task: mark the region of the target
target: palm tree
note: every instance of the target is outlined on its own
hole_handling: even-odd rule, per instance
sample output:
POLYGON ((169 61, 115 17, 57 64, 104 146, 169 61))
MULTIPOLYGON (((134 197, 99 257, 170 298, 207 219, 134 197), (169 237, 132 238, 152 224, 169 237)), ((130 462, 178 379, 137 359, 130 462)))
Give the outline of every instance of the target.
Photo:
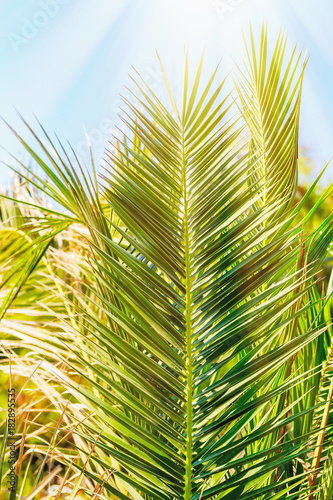
MULTIPOLYGON (((86 478, 97 497, 168 500, 315 498, 332 498, 332 487, 325 478, 331 477, 332 459, 330 444, 333 428, 331 366, 331 280, 326 291, 321 285, 320 267, 330 250, 333 237, 333 215, 329 216, 315 231, 307 234, 307 223, 332 190, 331 186, 299 224, 295 222, 316 184, 296 204, 299 109, 304 68, 295 49, 285 65, 286 38, 280 33, 271 59, 267 50, 267 34, 264 26, 258 55, 252 32, 247 63, 236 71, 235 83, 238 99, 224 93, 225 81, 214 87, 216 70, 200 94, 202 59, 190 89, 186 54, 182 103, 178 107, 164 74, 171 107, 167 109, 139 76, 137 85, 141 93, 136 105, 126 99, 123 117, 127 132, 107 152, 108 167, 97 182, 93 161, 91 175, 43 130, 43 139, 26 124, 41 148, 39 154, 18 134, 18 139, 47 176, 47 181, 27 168, 24 178, 55 202, 55 208, 36 201, 3 196, 7 209, 18 203, 32 211, 21 231, 30 238, 27 249, 19 245, 11 254, 12 272, 4 262, 2 318, 12 314, 32 280, 44 276, 39 283, 48 298, 47 310, 55 319, 54 338, 67 337, 66 350, 60 340, 48 349, 44 341, 42 354, 64 361, 53 372, 64 393, 69 389, 76 404, 65 409, 76 430, 78 457, 71 465, 82 472, 71 497, 86 478), (75 231, 78 258, 74 263, 59 259, 59 236, 75 231), (80 404, 82 421, 73 408, 80 404)), ((58 461, 69 464, 69 458, 63 453, 58 461)))

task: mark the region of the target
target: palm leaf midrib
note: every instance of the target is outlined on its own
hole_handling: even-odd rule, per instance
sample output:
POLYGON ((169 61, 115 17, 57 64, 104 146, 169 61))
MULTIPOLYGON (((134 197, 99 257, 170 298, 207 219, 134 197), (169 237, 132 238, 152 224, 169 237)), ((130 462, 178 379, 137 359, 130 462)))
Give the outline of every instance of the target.
POLYGON ((192 329, 192 289, 193 277, 191 271, 191 238, 189 220, 189 204, 188 183, 186 149, 184 137, 184 123, 182 129, 181 169, 181 178, 183 190, 183 203, 184 209, 183 216, 185 259, 185 292, 186 296, 185 303, 185 324, 186 346, 186 426, 186 455, 185 462, 186 466, 185 473, 185 487, 184 496, 185 500, 190 500, 192 495, 192 478, 193 430, 193 374, 192 329))

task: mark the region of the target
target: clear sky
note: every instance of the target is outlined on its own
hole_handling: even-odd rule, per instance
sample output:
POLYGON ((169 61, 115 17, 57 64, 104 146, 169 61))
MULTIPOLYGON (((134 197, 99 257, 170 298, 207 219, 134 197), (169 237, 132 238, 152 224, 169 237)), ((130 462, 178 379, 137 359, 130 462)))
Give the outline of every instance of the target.
MULTIPOLYGON (((271 43, 275 40, 281 26, 288 35, 290 49, 297 42, 300 48, 308 49, 310 58, 305 77, 302 106, 300 143, 315 160, 317 172, 329 161, 333 152, 333 0, 182 0, 1 0, 0 5, 0 115, 21 132, 22 128, 14 107, 30 122, 34 123, 33 112, 50 133, 56 132, 63 140, 69 140, 82 159, 87 159, 84 128, 89 135, 96 154, 96 159, 99 163, 112 132, 120 123, 118 117, 119 93, 128 94, 123 85, 134 89, 128 74, 133 74, 132 64, 160 96, 164 95, 162 79, 154 49, 159 51, 173 88, 177 89, 182 78, 184 45, 190 49, 190 60, 194 68, 205 47, 205 73, 207 78, 222 56, 219 77, 223 77, 230 69, 230 55, 238 58, 238 50, 242 51, 242 28, 248 33, 249 20, 258 34, 263 20, 267 22, 271 43)), ((14 154, 20 154, 20 147, 5 125, 0 123, 0 144, 14 154)), ((5 182, 9 171, 0 165, 0 182, 5 182)), ((325 178, 333 180, 333 163, 325 178)), ((0 151, 0 159, 7 159, 6 154, 0 151)))

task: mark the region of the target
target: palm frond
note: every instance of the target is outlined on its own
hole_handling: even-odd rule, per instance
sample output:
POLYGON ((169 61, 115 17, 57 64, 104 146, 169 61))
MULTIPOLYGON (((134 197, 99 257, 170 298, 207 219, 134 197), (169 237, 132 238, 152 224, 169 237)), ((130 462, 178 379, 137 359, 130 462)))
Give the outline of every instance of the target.
POLYGON ((298 121, 303 67, 297 75, 299 57, 294 63, 295 51, 283 71, 286 38, 280 34, 271 60, 267 54, 267 35, 264 27, 258 60, 252 35, 248 72, 236 83, 245 124, 241 124, 231 96, 226 95, 224 81, 213 91, 216 71, 200 93, 202 60, 190 89, 186 54, 182 106, 178 109, 162 66, 170 106, 168 110, 138 76, 136 83, 141 94, 136 105, 124 100, 123 120, 127 131, 106 153, 107 164, 99 185, 86 173, 77 158, 74 165, 62 144, 57 148, 43 129, 44 140, 27 124, 42 153, 37 155, 23 138, 18 139, 48 177, 48 182, 28 171, 25 178, 65 210, 44 210, 37 202, 28 201, 30 209, 43 211, 41 219, 31 217, 25 233, 10 236, 8 250, 15 246, 15 267, 8 271, 8 256, 4 254, 2 289, 6 291, 3 312, 10 319, 10 307, 20 303, 33 278, 50 273, 44 266, 51 265, 55 286, 48 291, 60 309, 49 303, 48 309, 69 337, 65 348, 56 351, 67 371, 63 383, 90 415, 79 423, 79 416, 68 408, 79 439, 90 446, 76 448, 90 465, 74 462, 76 468, 111 498, 170 500, 305 498, 317 488, 315 478, 322 479, 322 466, 318 460, 307 470, 308 458, 321 452, 327 464, 330 456, 327 440, 332 431, 332 411, 325 398, 327 370, 325 365, 331 345, 330 308, 331 292, 320 289, 318 273, 332 242, 333 221, 331 216, 312 234, 304 234, 304 224, 294 224, 299 207, 294 205, 297 176, 298 121), (61 260, 62 254, 50 244, 62 232, 70 231, 74 226, 81 254, 75 266, 61 260), (30 237, 32 256, 24 268, 20 239, 30 237), (252 137, 244 153, 245 125, 252 137))

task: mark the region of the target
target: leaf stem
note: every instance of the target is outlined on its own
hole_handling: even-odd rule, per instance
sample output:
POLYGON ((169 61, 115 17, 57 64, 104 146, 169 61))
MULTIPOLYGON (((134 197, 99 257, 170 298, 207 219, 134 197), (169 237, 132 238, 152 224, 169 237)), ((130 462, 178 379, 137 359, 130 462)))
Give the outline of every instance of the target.
POLYGON ((184 133, 183 131, 182 162, 182 179, 184 203, 184 230, 185 252, 185 278, 186 298, 185 309, 186 331, 186 370, 187 392, 186 423, 187 421, 186 436, 186 458, 185 485, 184 500, 190 500, 192 495, 192 446, 193 438, 192 434, 193 416, 193 392, 192 394, 193 381, 192 339, 191 298, 191 284, 192 286, 190 263, 190 240, 188 214, 188 200, 186 168, 184 141, 184 133))

